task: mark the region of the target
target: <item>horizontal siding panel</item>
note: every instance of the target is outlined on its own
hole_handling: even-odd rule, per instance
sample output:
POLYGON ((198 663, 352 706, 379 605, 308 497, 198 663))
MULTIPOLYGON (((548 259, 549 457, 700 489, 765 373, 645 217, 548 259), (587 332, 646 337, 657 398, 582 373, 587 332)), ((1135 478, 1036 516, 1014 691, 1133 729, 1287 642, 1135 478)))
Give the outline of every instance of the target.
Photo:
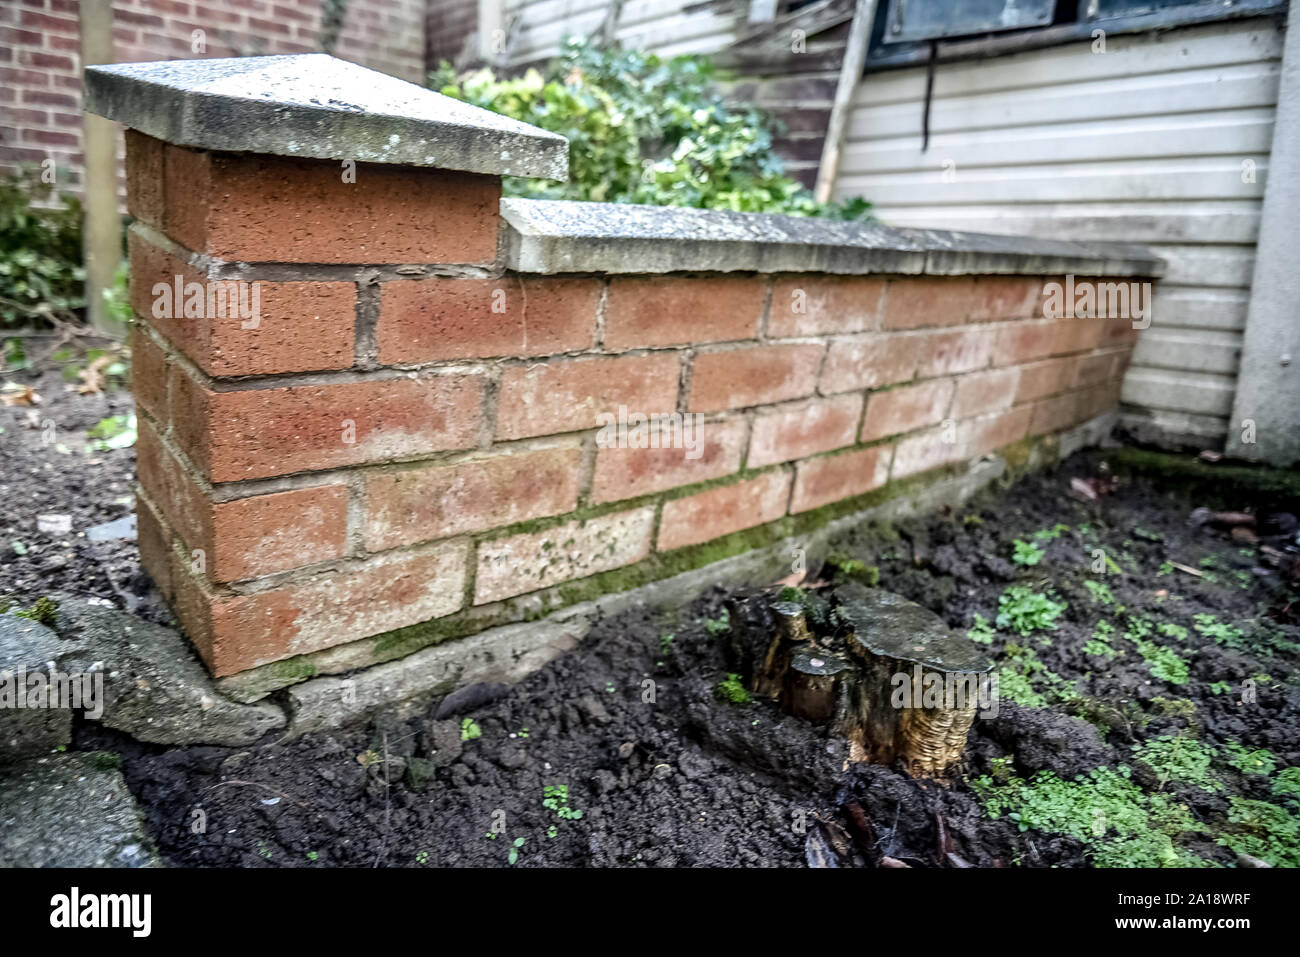
POLYGON ((1235 391, 1235 376, 1225 376, 1181 370, 1174 371, 1131 366, 1123 382, 1122 401, 1145 408, 1226 417, 1230 415, 1235 391))
POLYGON ((1272 107, 1249 110, 1057 124, 1028 128, 932 135, 926 153, 921 153, 919 131, 900 138, 850 140, 846 148, 853 156, 852 175, 938 167, 947 159, 955 163, 958 176, 969 169, 1017 164, 1045 164, 1084 158, 1101 161, 1176 157, 1223 156, 1225 143, 1233 144, 1233 162, 1240 170, 1242 155, 1267 154, 1271 146, 1274 114, 1272 107))
POLYGON ((1249 296, 1248 289, 1219 289, 1172 285, 1162 282, 1156 286, 1153 312, 1159 324, 1184 329, 1200 329, 1239 333, 1245 330, 1249 296))
POLYGON ((1258 235, 1260 208, 1258 200, 1225 202, 1109 203, 1077 202, 1050 204, 943 206, 891 207, 877 195, 877 217, 891 224, 1003 234, 1015 234, 1090 241, 1113 241, 1145 243, 1203 241, 1217 243, 1254 243, 1258 235))
MULTIPOLYGON (((935 97, 978 96, 1009 90, 1030 89, 1054 85, 1072 85, 1105 78, 1128 78, 1193 69, 1203 69, 1281 59, 1283 33, 1268 20, 1245 20, 1190 28, 1162 35, 1136 34, 1108 39, 1106 54, 1092 54, 1090 40, 986 60, 974 60, 936 66, 934 85, 935 97)), ((926 69, 922 67, 867 74, 862 93, 868 103, 883 104, 921 101, 924 96, 926 69)))
POLYGON ((1165 322, 1173 318, 1162 312, 1158 303, 1153 312, 1152 325, 1141 333, 1131 361, 1134 367, 1215 373, 1234 377, 1239 366, 1241 334, 1216 330, 1190 330, 1166 327, 1165 322))
POLYGON ((957 170, 952 181, 945 181, 940 169, 869 175, 846 173, 839 182, 846 193, 881 198, 883 206, 895 208, 911 204, 963 204, 967 203, 1066 202, 1083 195, 1094 201, 1256 199, 1262 196, 1266 178, 1266 164, 1257 163, 1254 183, 1243 183, 1239 158, 1208 157, 1139 161, 1078 163, 957 170))
MULTIPOLYGON (((1147 116, 1275 106, 1278 82, 1278 64, 1265 62, 1134 78, 1109 78, 1082 84, 1043 86, 1005 92, 936 98, 932 101, 930 127, 932 134, 1038 126, 1125 116, 1147 116)), ((920 135, 923 100, 877 106, 859 95, 848 121, 849 140, 920 135)), ((869 81, 859 88, 863 92, 870 88, 869 81)))
POLYGON ((1255 256, 1253 246, 1202 246, 1175 246, 1167 247, 1156 244, 1150 247, 1166 261, 1165 281, 1173 284, 1248 288, 1252 282, 1255 256))

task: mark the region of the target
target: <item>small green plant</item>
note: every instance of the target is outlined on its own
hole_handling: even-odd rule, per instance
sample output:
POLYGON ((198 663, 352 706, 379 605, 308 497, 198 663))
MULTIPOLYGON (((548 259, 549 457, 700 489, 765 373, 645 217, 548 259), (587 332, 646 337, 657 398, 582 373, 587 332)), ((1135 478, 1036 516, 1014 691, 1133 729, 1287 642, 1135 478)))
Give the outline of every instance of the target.
POLYGON ((1271 752, 1266 749, 1249 750, 1234 741, 1224 745, 1223 751, 1229 765, 1243 774, 1261 774, 1267 776, 1272 775, 1277 765, 1277 757, 1271 752))
POLYGON ((1223 790, 1223 785, 1209 769, 1217 752, 1193 739, 1179 734, 1161 736, 1142 743, 1134 752, 1134 759, 1152 770, 1157 776, 1161 790, 1170 782, 1191 785, 1213 793, 1223 790))
POLYGON ((1231 797, 1228 824, 1218 839, 1219 843, 1235 851, 1256 857, 1275 867, 1300 867, 1300 818, 1278 805, 1259 800, 1231 797))
POLYGON ((1158 632, 1163 636, 1173 638, 1179 641, 1185 641, 1189 633, 1185 627, 1173 622, 1163 622, 1158 627, 1158 632))
POLYGON ((878 566, 869 566, 864 562, 841 552, 833 552, 826 560, 826 567, 830 571, 832 580, 836 582, 858 581, 871 587, 876 587, 879 583, 880 574, 878 566))
POLYGON ((675 639, 675 634, 670 633, 660 637, 659 642, 660 650, 661 654, 665 654, 670 650, 675 639))
POLYGON ((519 852, 526 842, 526 837, 517 837, 512 843, 508 855, 508 864, 515 865, 519 858, 519 852))
POLYGON ((702 623, 706 630, 712 635, 718 635, 727 632, 730 628, 730 621, 729 610, 724 607, 720 615, 715 619, 703 619, 702 623))
POLYGON ((115 415, 100 420, 88 430, 88 448, 95 451, 105 451, 133 447, 137 440, 137 422, 135 414, 129 415, 115 415))
POLYGON ((1023 567, 1030 567, 1038 565, 1044 557, 1044 551, 1035 544, 1021 539, 1015 539, 1013 543, 1014 549, 1012 559, 1014 563, 1023 567))
POLYGON ((558 817, 565 820, 577 820, 582 818, 584 812, 578 809, 573 809, 568 806, 569 793, 567 785, 545 785, 542 803, 544 807, 555 812, 558 817))
POLYGON ((558 826, 553 824, 547 827, 546 834, 546 838, 555 838, 558 834, 558 826))
POLYGON ((1139 653, 1148 664, 1151 675, 1160 680, 1176 685, 1187 684, 1190 674, 1189 662, 1171 649, 1146 640, 1135 640, 1139 653))
POLYGON ((471 717, 466 717, 462 719, 460 733, 462 742, 478 739, 483 735, 480 727, 471 717))
POLYGON ((719 700, 737 706, 745 706, 749 704, 751 699, 741 680, 739 674, 727 672, 726 677, 715 684, 714 691, 715 697, 719 700))
POLYGON ((1062 534, 1070 530, 1070 526, 1060 523, 1058 523, 1050 528, 1036 531, 1033 535, 1034 540, 1040 542, 1053 541, 1059 539, 1062 534))
POLYGON ((319 853, 316 851, 308 851, 305 856, 308 860, 314 862, 319 859, 319 853))
POLYGON ((1300 798, 1300 767, 1288 767, 1279 772, 1272 785, 1272 794, 1280 796, 1300 798))
POLYGON ((1236 650, 1245 650, 1246 646, 1242 630, 1233 625, 1221 622, 1213 614, 1199 613, 1194 616, 1194 627, 1201 634, 1213 639, 1218 644, 1236 650))
POLYGON ((1210 684, 1210 689, 1213 694, 1218 695, 1229 693, 1233 690, 1233 686, 1231 682, 1223 681, 1217 681, 1210 684))
POLYGON ((1060 617, 1067 608, 1066 603, 1053 601, 1046 594, 1034 591, 1026 585, 1011 585, 999 598, 999 610, 996 621, 998 628, 1012 630, 1022 636, 1028 636, 1037 631, 1054 630, 1060 617))
POLYGON ((1109 659, 1116 657, 1121 653, 1111 645, 1111 639, 1114 633, 1114 626, 1107 621, 1103 619, 1097 622, 1090 640, 1084 646, 1085 653, 1096 655, 1109 659))
POLYGON ((1084 844, 1097 867, 1166 867, 1207 866, 1207 862, 1175 844, 1183 834, 1201 830, 1186 807, 1161 794, 1148 794, 1131 781, 1129 767, 1097 768, 1068 782, 1050 771, 1041 771, 1028 780, 1013 776, 1002 783, 987 774, 970 782, 984 809, 994 818, 1007 817, 1023 832, 1032 829, 1071 836, 1084 844))
POLYGON ((1107 606, 1115 604, 1114 596, 1109 588, 1104 582, 1100 582, 1090 579, 1085 579, 1084 584, 1093 602, 1107 606))
POLYGON ((976 613, 972 627, 967 631, 967 636, 971 641, 981 644, 991 644, 995 638, 996 632, 992 624, 980 614, 976 613))
POLYGON ((25 170, 0 179, 0 326, 45 324, 55 317, 77 319, 76 314, 85 306, 82 234, 82 210, 80 201, 70 195, 54 196, 54 185, 43 181, 35 170, 25 170))

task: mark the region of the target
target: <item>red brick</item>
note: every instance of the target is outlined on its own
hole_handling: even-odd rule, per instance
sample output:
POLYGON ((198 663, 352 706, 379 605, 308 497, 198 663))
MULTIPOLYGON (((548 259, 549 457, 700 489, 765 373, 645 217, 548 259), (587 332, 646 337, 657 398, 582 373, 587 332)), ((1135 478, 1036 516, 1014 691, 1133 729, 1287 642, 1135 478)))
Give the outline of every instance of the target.
POLYGON ((788 337, 837 333, 852 333, 878 329, 886 284, 885 279, 802 276, 782 279, 773 283, 768 332, 771 337, 788 337))
POLYGON ((819 383, 819 390, 824 394, 875 388, 911 380, 914 376, 924 342, 923 337, 903 334, 868 335, 831 340, 819 383))
POLYGON ((1077 358, 1054 358, 1019 366, 1020 378, 1015 402, 1020 403, 1040 398, 1071 388, 1077 373, 1077 358))
POLYGON ((992 321, 1038 317, 1042 315, 1041 306, 1044 283, 1042 278, 1033 278, 1006 276, 977 276, 975 280, 973 306, 969 317, 971 321, 992 321))
POLYGON ((791 486, 791 474, 785 471, 774 471, 734 484, 668 502, 664 505, 657 545, 659 550, 666 551, 711 540, 744 529, 768 523, 784 516, 791 486))
POLYGON ((177 532, 187 551, 201 550, 207 578, 219 582, 242 581, 344 556, 346 552, 348 491, 342 484, 313 487, 214 503, 180 462, 163 445, 147 422, 140 422, 137 449, 138 474, 143 490, 161 509, 166 523, 177 532))
POLYGON ((211 579, 220 582, 243 581, 345 556, 347 549, 348 488, 342 483, 259 495, 212 505, 212 548, 208 572, 211 579))
POLYGON ((1096 321, 1100 328, 1098 337, 1093 344, 1105 347, 1127 344, 1131 345, 1136 343, 1140 330, 1134 327, 1132 319, 1109 319, 1096 321))
POLYGON ((598 425, 597 416, 603 413, 617 415, 620 406, 635 414, 673 413, 677 406, 680 364, 676 353, 610 358, 578 358, 511 367, 503 371, 499 389, 496 437, 503 440, 589 429, 598 425))
POLYGON ((1033 413, 1028 435, 1037 436, 1062 430, 1084 420, 1087 416, 1087 396, 1085 392, 1075 391, 1039 401, 1033 407, 1033 413))
POLYGON ((862 395, 853 394, 827 399, 812 400, 794 407, 783 407, 762 412, 755 418, 751 436, 747 466, 751 468, 802 458, 854 444, 863 405, 862 395))
POLYGON ((749 339, 756 338, 765 295, 764 282, 755 278, 614 278, 609 283, 606 311, 604 343, 608 349, 619 349, 749 339))
POLYGON ((953 417, 963 418, 1007 408, 1014 403, 1019 385, 1020 371, 1018 367, 978 372, 958 378, 952 406, 953 417))
POLYGON ((653 529, 654 507, 649 507, 559 525, 539 532, 525 533, 479 544, 474 604, 491 602, 597 574, 637 562, 649 554, 653 529))
POLYGON ((1053 354, 1063 354, 1089 350, 1097 347, 1107 326, 1128 325, 1127 319, 1117 322, 1091 318, 1062 319, 1056 323, 1053 354))
POLYGON ((1115 375, 1121 353, 1115 352, 1107 352, 1102 354, 1080 357, 1077 361, 1077 371, 1074 383, 1076 387, 1083 387, 1090 386, 1109 379, 1115 375))
POLYGON ((593 344, 601 288, 599 280, 507 277, 496 279, 440 279, 385 282, 382 286, 378 330, 379 358, 382 363, 415 363, 444 359, 544 355, 587 349, 593 344))
POLYGON ((888 436, 911 431, 942 421, 947 413, 954 390, 953 380, 941 379, 909 386, 903 386, 884 392, 872 393, 868 398, 861 436, 862 441, 867 442, 888 436))
POLYGON ((891 475, 892 480, 919 473, 965 458, 965 444, 962 440, 955 422, 941 427, 917 433, 899 441, 894 458, 891 475))
POLYGON ((164 218, 163 168, 165 145, 162 141, 127 128, 125 135, 126 160, 125 167, 128 211, 137 219, 157 228, 161 228, 164 218))
POLYGON ((576 508, 582 453, 576 440, 558 447, 498 454, 449 465, 436 465, 372 474, 365 479, 365 548, 373 551, 514 524, 526 520, 561 514, 576 508))
MULTIPOLYGON (((703 424, 694 432, 695 452, 682 448, 622 448, 606 446, 598 448, 591 494, 592 503, 610 502, 710 480, 739 470, 746 425, 740 418, 727 421, 703 424), (688 458, 688 454, 696 454, 697 458, 688 458)), ((604 440, 598 435, 598 445, 604 440)))
POLYGON ((197 579, 186 579, 180 617, 215 676, 226 676, 270 662, 335 646, 450 614, 462 607, 468 547, 460 542, 372 557, 335 573, 249 595, 214 597, 197 579))
POLYGON ((1004 447, 1023 438, 1026 434, 1033 410, 1031 406, 1023 406, 969 420, 960 424, 959 428, 964 456, 970 458, 988 453, 1004 447))
POLYGON ((356 321, 356 286, 348 282, 256 282, 256 304, 251 287, 231 281, 209 280, 193 267, 133 232, 129 237, 131 260, 130 292, 134 310, 210 375, 220 377, 345 369, 354 365, 354 333, 356 321), (175 276, 182 276, 184 299, 188 301, 191 282, 200 284, 205 302, 197 315, 186 316, 184 306, 175 304, 175 276), (257 305, 255 320, 246 328, 237 308, 241 295, 248 306, 257 305), (218 294, 223 292, 228 306, 222 310, 218 294), (206 298, 213 297, 210 309, 206 298))
POLYGON ((998 366, 1017 365, 1048 357, 1056 353, 1057 323, 1052 320, 1028 320, 1008 323, 996 328, 992 356, 993 364, 998 366))
POLYGON ((784 401, 810 395, 814 392, 825 346, 819 343, 749 347, 697 354, 693 362, 689 407, 692 411, 707 412, 784 401))
POLYGON ((886 330, 909 329, 927 327, 960 325, 966 321, 975 307, 974 282, 971 277, 924 277, 920 278, 898 278, 890 281, 886 294, 881 327, 886 330))
POLYGON ((164 353, 138 325, 132 325, 130 337, 132 390, 138 406, 162 423, 166 423, 169 418, 168 399, 168 362, 164 353))
POLYGON ((477 442, 483 395, 483 381, 477 376, 436 376, 413 379, 370 379, 351 383, 213 392, 174 367, 171 384, 173 424, 178 443, 213 482, 220 483, 415 457, 443 450, 471 448, 477 442))
POLYGON ((879 446, 871 448, 809 459, 798 463, 794 488, 789 513, 795 514, 865 493, 884 484, 888 476, 891 446, 879 446))
POLYGON ((356 164, 356 183, 344 183, 340 162, 254 155, 207 153, 169 147, 164 162, 168 235, 190 248, 229 261, 257 261, 373 264, 400 263, 446 263, 489 264, 496 259, 500 178, 459 172, 364 163, 356 164))
POLYGON ((967 372, 988 366, 996 341, 990 326, 976 325, 960 329, 932 332, 921 336, 917 376, 923 378, 967 372))

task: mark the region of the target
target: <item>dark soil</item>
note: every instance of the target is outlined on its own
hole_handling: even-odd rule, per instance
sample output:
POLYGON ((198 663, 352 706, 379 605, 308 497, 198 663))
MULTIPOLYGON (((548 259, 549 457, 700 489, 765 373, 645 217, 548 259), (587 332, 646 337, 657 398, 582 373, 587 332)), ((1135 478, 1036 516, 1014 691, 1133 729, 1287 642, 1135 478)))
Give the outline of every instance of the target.
MULTIPOLYGON (((827 730, 783 715, 771 702, 726 703, 714 691, 726 672, 717 641, 730 595, 720 589, 671 614, 632 612, 600 623, 582 645, 511 688, 475 686, 406 721, 385 715, 364 726, 243 749, 145 746, 85 724, 77 747, 110 747, 123 753, 124 772, 167 863, 182 866, 508 866, 514 850, 516 866, 1088 866, 1107 843, 1038 815, 1035 827, 986 811, 987 785, 1051 772, 1065 781, 1096 768, 1126 768, 1149 801, 1177 801, 1195 825, 1174 838, 1178 850, 1206 864, 1232 865, 1241 859, 1219 838, 1242 830, 1232 802, 1242 798, 1267 802, 1294 823, 1297 804, 1273 788, 1280 770, 1300 765, 1300 637, 1295 590, 1249 546, 1213 524, 1188 524, 1194 503, 1142 481, 1122 482, 1092 503, 1070 497, 1070 479, 1106 477, 1096 454, 1078 454, 1060 468, 986 495, 960 512, 853 530, 836 543, 836 565, 814 571, 804 583, 813 603, 863 585, 842 578, 870 576, 851 560, 879 568, 879 585, 922 603, 963 631, 976 625, 1003 674, 1026 679, 1005 685, 997 716, 975 721, 962 770, 947 787, 911 779, 892 767, 848 764, 846 744, 827 730), (1217 788, 1201 788, 1143 765, 1134 751, 1164 736, 1215 750, 1217 788), (1067 604, 1056 626, 1017 636, 1010 626, 994 629, 1001 594, 1016 584, 1067 604), (1235 770, 1222 760, 1229 746, 1272 752, 1272 776, 1235 770), (1015 539, 1037 543, 1044 556, 1028 567, 1013 563, 1015 539), (1154 674, 1148 658, 1163 647, 1186 666, 1154 674), (1111 623, 1110 656, 1092 640, 1101 619, 1111 623), (1091 571, 1099 548, 1112 563, 1102 576, 1091 571)), ((76 531, 127 513, 134 462, 130 450, 88 455, 41 446, 21 409, 3 409, 0 589, 28 600, 58 591, 94 595, 166 619, 128 541, 88 544, 76 531), (75 532, 64 541, 35 533, 35 515, 71 513, 75 532), (13 539, 26 543, 26 556, 13 554, 13 539)), ((62 435, 130 406, 124 395, 61 398, 40 410, 58 416, 62 435)), ((1297 839, 1284 822, 1248 846, 1277 863, 1292 863, 1297 839)), ((1258 525, 1273 548, 1294 548, 1284 517, 1267 519, 1258 525)))

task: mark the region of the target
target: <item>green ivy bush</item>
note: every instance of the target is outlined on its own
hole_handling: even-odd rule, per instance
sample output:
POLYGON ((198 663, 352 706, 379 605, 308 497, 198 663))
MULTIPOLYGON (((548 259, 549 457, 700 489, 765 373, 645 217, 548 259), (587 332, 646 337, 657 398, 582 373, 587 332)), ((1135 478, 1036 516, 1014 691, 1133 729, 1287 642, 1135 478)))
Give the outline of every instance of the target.
POLYGON ((43 182, 34 172, 24 171, 0 179, 0 326, 40 323, 42 317, 58 312, 76 312, 85 307, 82 241, 82 206, 77 198, 63 194, 52 203, 53 185, 43 182))
POLYGON ((570 142, 570 182, 561 184, 530 179, 506 178, 505 194, 533 198, 568 199, 780 213, 850 219, 869 218, 870 204, 860 199, 834 204, 819 204, 805 187, 785 174, 783 163, 772 151, 772 124, 758 109, 728 106, 716 90, 713 65, 707 57, 681 56, 664 61, 654 54, 617 48, 600 49, 572 37, 544 73, 531 69, 519 77, 503 78, 486 69, 459 75, 446 63, 429 77, 429 85, 452 97, 566 136, 570 142))

